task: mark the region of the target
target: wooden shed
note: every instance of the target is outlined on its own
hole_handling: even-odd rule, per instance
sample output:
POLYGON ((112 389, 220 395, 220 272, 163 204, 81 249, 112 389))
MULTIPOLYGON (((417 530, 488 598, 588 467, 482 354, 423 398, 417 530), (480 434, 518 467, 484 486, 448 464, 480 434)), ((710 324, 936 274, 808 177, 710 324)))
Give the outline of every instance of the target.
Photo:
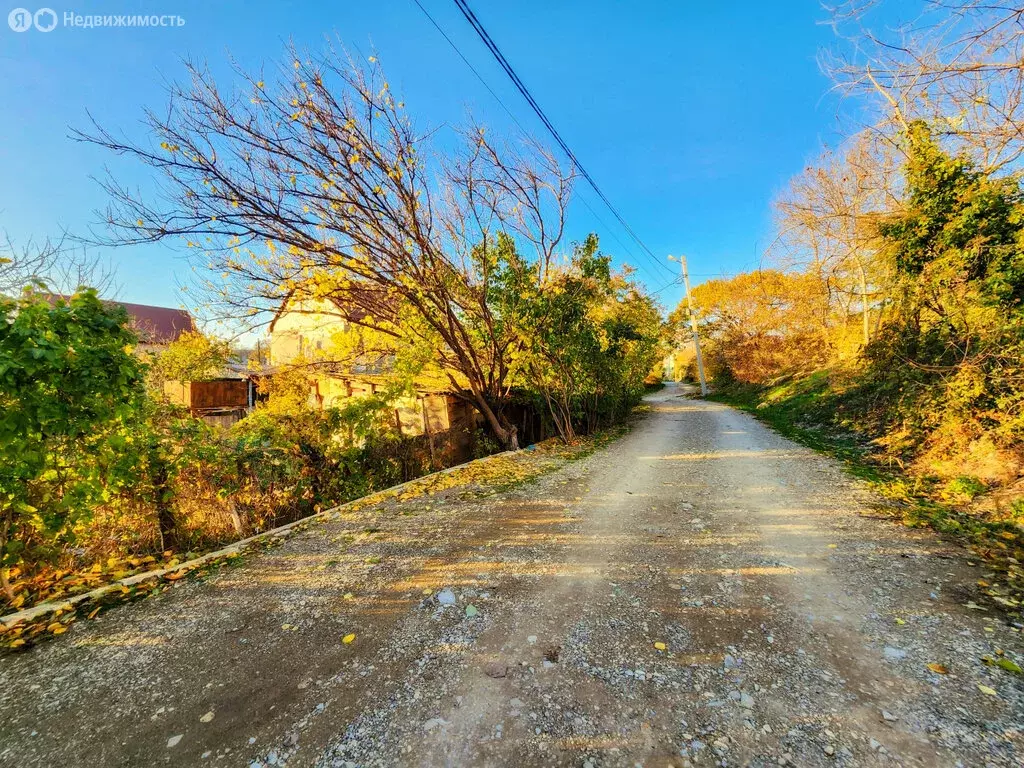
POLYGON ((183 405, 194 415, 213 423, 229 426, 244 417, 255 403, 256 395, 254 382, 247 378, 218 378, 209 380, 190 382, 169 381, 164 383, 164 391, 170 401, 183 405))

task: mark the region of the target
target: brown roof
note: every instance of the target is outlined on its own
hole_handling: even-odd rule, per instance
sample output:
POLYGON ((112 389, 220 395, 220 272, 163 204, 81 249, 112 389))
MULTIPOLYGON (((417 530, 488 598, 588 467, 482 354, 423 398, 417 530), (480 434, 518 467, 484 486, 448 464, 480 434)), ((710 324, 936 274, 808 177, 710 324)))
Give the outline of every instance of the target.
POLYGON ((186 310, 121 302, 108 302, 124 307, 131 319, 131 324, 144 343, 164 344, 176 341, 184 332, 192 332, 196 330, 192 317, 186 310))
MULTIPOLYGON (((102 300, 105 305, 123 307, 129 315, 130 325, 138 334, 142 343, 159 344, 166 344, 177 340, 183 333, 196 331, 196 327, 190 314, 186 310, 108 300, 102 300)), ((57 300, 67 301, 70 297, 62 294, 46 294, 47 299, 52 303, 57 300)))

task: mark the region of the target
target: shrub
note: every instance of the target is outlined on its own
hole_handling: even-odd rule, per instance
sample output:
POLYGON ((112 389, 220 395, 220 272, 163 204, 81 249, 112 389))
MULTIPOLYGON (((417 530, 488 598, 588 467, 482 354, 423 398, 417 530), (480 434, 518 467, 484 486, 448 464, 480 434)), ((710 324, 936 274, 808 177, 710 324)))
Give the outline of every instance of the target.
POLYGON ((8 599, 14 599, 8 571, 26 559, 45 558, 69 542, 96 505, 115 495, 131 477, 122 456, 131 448, 128 424, 143 393, 144 368, 131 352, 137 338, 127 326, 127 316, 123 308, 104 305, 93 290, 83 290, 64 300, 28 289, 17 301, 0 298, 0 450, 4 458, 0 465, 0 582, 8 599))

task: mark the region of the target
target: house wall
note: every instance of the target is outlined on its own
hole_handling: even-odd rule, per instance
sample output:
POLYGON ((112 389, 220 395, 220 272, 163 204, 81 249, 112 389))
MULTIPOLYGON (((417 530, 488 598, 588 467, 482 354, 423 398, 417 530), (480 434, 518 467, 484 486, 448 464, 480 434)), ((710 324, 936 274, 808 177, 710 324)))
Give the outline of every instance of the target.
MULTIPOLYGON (((403 398, 394 403, 394 426, 405 436, 416 436, 428 433, 439 433, 465 423, 467 418, 466 412, 475 413, 461 401, 447 393, 422 392, 403 398)), ((311 381, 311 403, 321 408, 342 407, 349 398, 369 396, 376 391, 376 386, 372 381, 358 378, 343 378, 331 376, 321 376, 311 381)))
POLYGON ((290 302, 275 320, 270 334, 269 355, 271 365, 281 365, 292 361, 299 357, 314 357, 318 351, 328 349, 334 334, 345 329, 346 321, 339 317, 330 304, 322 301, 303 300, 290 302))
MULTIPOLYGON (((422 438, 423 448, 429 451, 433 466, 445 466, 465 460, 472 454, 473 433, 478 425, 477 414, 471 406, 449 394, 437 392, 421 392, 395 403, 393 422, 397 431, 407 438, 422 438)), ((346 323, 328 302, 291 301, 274 320, 269 341, 269 358, 271 365, 284 365, 300 357, 315 357, 317 351, 329 349, 335 334, 346 329, 346 323)), ((310 379, 310 404, 322 408, 341 407, 348 398, 366 396, 376 392, 373 371, 357 364, 350 376, 316 375, 310 379)))
POLYGON ((164 382, 163 386, 165 395, 170 402, 188 407, 191 407, 191 384, 187 382, 182 382, 175 380, 169 380, 164 382))

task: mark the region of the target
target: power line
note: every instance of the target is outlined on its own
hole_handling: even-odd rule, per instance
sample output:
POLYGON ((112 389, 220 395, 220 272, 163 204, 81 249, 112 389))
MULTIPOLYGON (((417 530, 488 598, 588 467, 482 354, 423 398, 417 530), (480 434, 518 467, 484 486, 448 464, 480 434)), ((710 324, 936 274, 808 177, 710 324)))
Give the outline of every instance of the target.
POLYGON ((678 285, 681 283, 677 277, 673 279, 659 288, 651 292, 650 296, 655 296, 661 293, 661 292, 674 285, 678 285))
POLYGON ((510 110, 473 65, 466 57, 435 19, 431 15, 421 3, 420 0, 413 0, 413 1, 471 71, 492 96, 502 107, 508 114, 518 127, 526 134, 528 133, 512 111, 510 110))
POLYGON ((509 77, 516 88, 524 98, 558 144, 598 196, 650 260, 660 268, 671 273, 670 269, 662 263, 640 238, 611 202, 563 139, 505 57, 464 0, 455 0, 456 5, 509 77))
MULTIPOLYGON (((523 134, 527 136, 532 135, 519 120, 508 106, 477 70, 459 48, 419 0, 413 0, 434 27, 458 55, 480 83, 487 91, 501 106, 523 134)), ((602 228, 607 231, 617 244, 621 246, 628 256, 640 266, 640 263, 633 252, 611 227, 607 225, 585 198, 581 196, 580 200, 602 228)), ((650 275, 651 273, 649 267, 644 266, 650 275)))

